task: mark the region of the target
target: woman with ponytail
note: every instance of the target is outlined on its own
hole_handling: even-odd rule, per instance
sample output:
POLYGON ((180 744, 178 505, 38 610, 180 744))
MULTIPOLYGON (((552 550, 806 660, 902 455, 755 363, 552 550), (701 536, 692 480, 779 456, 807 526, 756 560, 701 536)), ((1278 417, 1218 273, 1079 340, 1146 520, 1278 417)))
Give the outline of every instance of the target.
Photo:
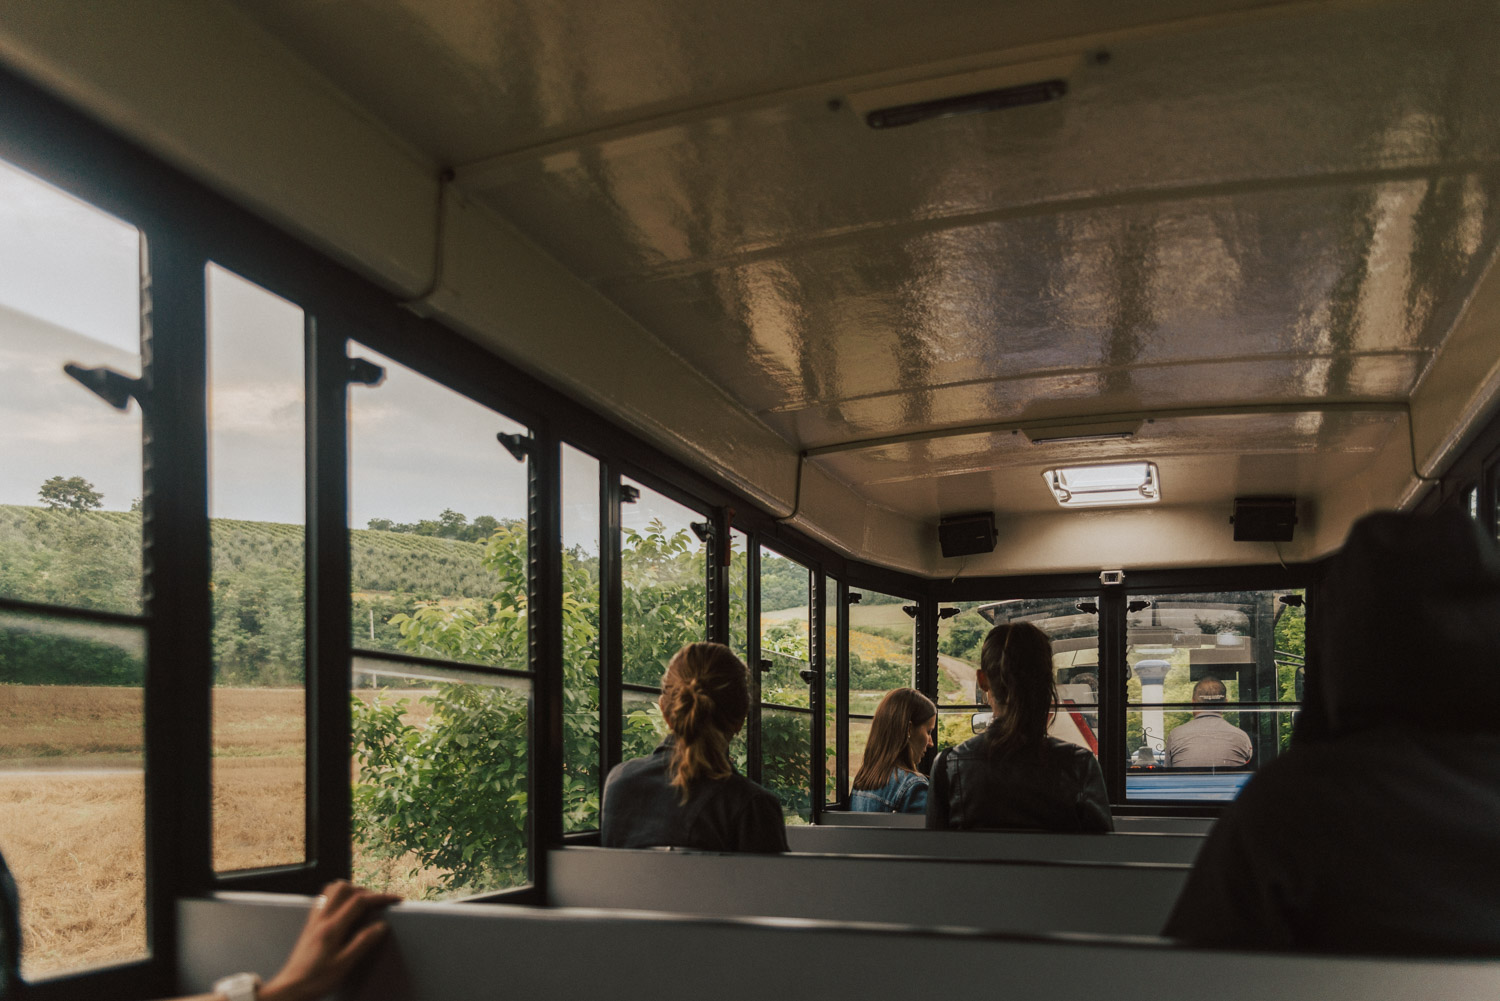
POLYGON ((926 827, 942 829, 1004 828, 1067 831, 1111 831, 1113 827, 1102 772, 1095 756, 1085 748, 1049 736, 1047 732, 1056 699, 1050 640, 1036 625, 1023 622, 995 626, 983 642, 978 682, 994 713, 987 731, 937 756, 932 769, 926 827))
POLYGON ((788 850, 781 806, 774 794, 737 773, 729 756, 729 742, 741 729, 750 706, 749 677, 746 667, 726 646, 713 643, 693 643, 683 647, 668 663, 659 704, 670 734, 651 756, 623 762, 610 771, 604 788, 601 824, 601 843, 607 847, 682 847, 713 851, 775 852, 788 850))
POLYGON ((886 694, 875 710, 861 766, 854 777, 849 808, 852 812, 924 813, 927 801, 928 779, 918 769, 918 764, 932 744, 932 735, 936 722, 936 708, 928 698, 912 688, 898 688, 886 694))

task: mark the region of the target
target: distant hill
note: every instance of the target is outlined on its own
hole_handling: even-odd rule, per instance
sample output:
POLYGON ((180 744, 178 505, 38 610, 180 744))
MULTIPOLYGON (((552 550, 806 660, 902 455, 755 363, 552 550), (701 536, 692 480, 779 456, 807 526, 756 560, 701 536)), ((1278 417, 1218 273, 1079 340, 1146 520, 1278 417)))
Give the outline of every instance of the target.
MULTIPOLYGON (((243 684, 288 684, 302 678, 304 538, 303 526, 215 518, 211 522, 214 660, 220 680, 243 684)), ((0 505, 0 596, 40 603, 138 614, 141 610, 140 513, 112 511, 68 512, 20 505, 0 505)), ((399 649, 399 632, 386 621, 396 612, 412 612, 420 602, 490 597, 497 587, 494 575, 483 566, 484 544, 385 531, 353 530, 350 534, 352 573, 352 637, 357 645, 382 649, 399 649)), ((45 657, 34 639, 9 643, 0 635, 0 682, 51 678, 51 683, 130 683, 139 673, 115 653, 105 657, 110 666, 79 670, 109 652, 86 640, 59 636, 45 657)), ((0 634, 16 631, 0 625, 0 634)))

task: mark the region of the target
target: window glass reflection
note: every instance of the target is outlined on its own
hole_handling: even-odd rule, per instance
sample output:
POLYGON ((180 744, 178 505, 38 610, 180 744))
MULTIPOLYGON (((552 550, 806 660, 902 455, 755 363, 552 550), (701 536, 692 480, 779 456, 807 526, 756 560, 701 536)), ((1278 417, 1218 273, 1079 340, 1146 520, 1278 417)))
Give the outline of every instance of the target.
POLYGON ((131 401, 122 413, 64 373, 64 364, 110 368, 131 379, 140 375, 140 233, 130 226, 0 161, 0 423, 6 430, 0 438, 0 598, 128 613, 141 612, 142 423, 139 405, 131 401))
POLYGON ((469 668, 485 667, 523 674, 529 670, 529 468, 496 439, 497 434, 527 436, 527 428, 373 351, 357 350, 387 370, 379 387, 350 388, 350 524, 365 526, 350 532, 354 644, 372 653, 356 657, 352 679, 355 878, 410 897, 454 898, 516 885, 528 879, 526 848, 530 681, 469 668))
POLYGON ((1130 797, 1170 801, 1231 800, 1250 772, 1268 763, 1288 746, 1302 693, 1305 656, 1305 612, 1300 591, 1224 591, 1200 593, 1135 596, 1129 597, 1126 658, 1130 669, 1125 734, 1130 797))
POLYGON ((600 803, 599 780, 600 683, 599 678, 600 578, 600 462, 566 443, 562 447, 563 616, 564 674, 564 828, 567 833, 597 829, 600 803))
POLYGON ((0 611, 0 847, 17 881, 21 905, 23 973, 29 980, 146 956, 144 760, 144 629, 0 611))
POLYGON ((213 860, 217 872, 297 864, 305 859, 306 700, 305 695, 305 455, 304 315, 300 308, 214 264, 207 267, 208 323, 209 512, 212 555, 213 657, 213 860))

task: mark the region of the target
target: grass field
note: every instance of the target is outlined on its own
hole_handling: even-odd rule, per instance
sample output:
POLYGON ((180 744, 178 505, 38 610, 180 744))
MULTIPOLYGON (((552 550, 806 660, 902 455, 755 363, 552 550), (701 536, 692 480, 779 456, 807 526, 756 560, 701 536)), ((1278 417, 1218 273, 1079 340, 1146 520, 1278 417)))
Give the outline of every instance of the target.
MULTIPOLYGON (((29 979, 145 955, 142 742, 142 702, 140 689, 0 685, 0 847, 17 880, 22 905, 23 973, 29 979)), ((304 695, 297 689, 216 689, 214 701, 214 863, 220 871, 294 863, 304 859, 304 695)), ((408 896, 420 896, 435 880, 435 873, 408 874, 414 866, 400 861, 378 864, 355 857, 360 876, 408 896)), ((416 692, 399 692, 394 697, 411 697, 413 722, 426 715, 416 692)))

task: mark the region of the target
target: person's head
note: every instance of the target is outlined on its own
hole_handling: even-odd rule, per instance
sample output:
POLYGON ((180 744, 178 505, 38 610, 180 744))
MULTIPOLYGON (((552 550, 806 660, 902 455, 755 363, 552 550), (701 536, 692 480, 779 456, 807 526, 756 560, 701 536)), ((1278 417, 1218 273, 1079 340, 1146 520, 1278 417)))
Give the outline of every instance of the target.
POLYGON ((728 753, 729 742, 742 727, 750 704, 749 678, 746 666, 723 644, 699 642, 685 645, 670 661, 663 679, 659 705, 666 723, 676 738, 671 764, 672 785, 680 789, 685 802, 692 783, 701 779, 722 779, 733 773, 728 753))
POLYGON ((1318 613, 1316 625, 1309 619, 1305 699, 1294 736, 1293 746, 1383 726, 1442 733, 1500 732, 1500 672, 1489 669, 1500 652, 1500 550, 1479 524, 1461 509, 1447 508, 1429 516, 1384 512, 1365 516, 1352 527, 1343 548, 1329 562, 1312 598, 1318 613))
POLYGON ((1205 676, 1196 683, 1192 691, 1191 699, 1193 703, 1208 703, 1204 710, 1198 712, 1208 712, 1217 711, 1217 704, 1223 703, 1227 697, 1227 688, 1221 680, 1213 676, 1205 676))
POLYGON ((988 633, 981 648, 979 686, 986 694, 994 714, 993 721, 986 731, 990 749, 998 754, 1043 747, 1056 695, 1050 640, 1042 630, 1029 622, 999 624, 988 633))
POLYGON ((853 789, 878 789, 885 785, 897 768, 915 772, 921 759, 932 742, 931 735, 936 724, 936 708, 928 698, 911 688, 898 688, 886 694, 875 710, 862 764, 853 781, 853 789))

